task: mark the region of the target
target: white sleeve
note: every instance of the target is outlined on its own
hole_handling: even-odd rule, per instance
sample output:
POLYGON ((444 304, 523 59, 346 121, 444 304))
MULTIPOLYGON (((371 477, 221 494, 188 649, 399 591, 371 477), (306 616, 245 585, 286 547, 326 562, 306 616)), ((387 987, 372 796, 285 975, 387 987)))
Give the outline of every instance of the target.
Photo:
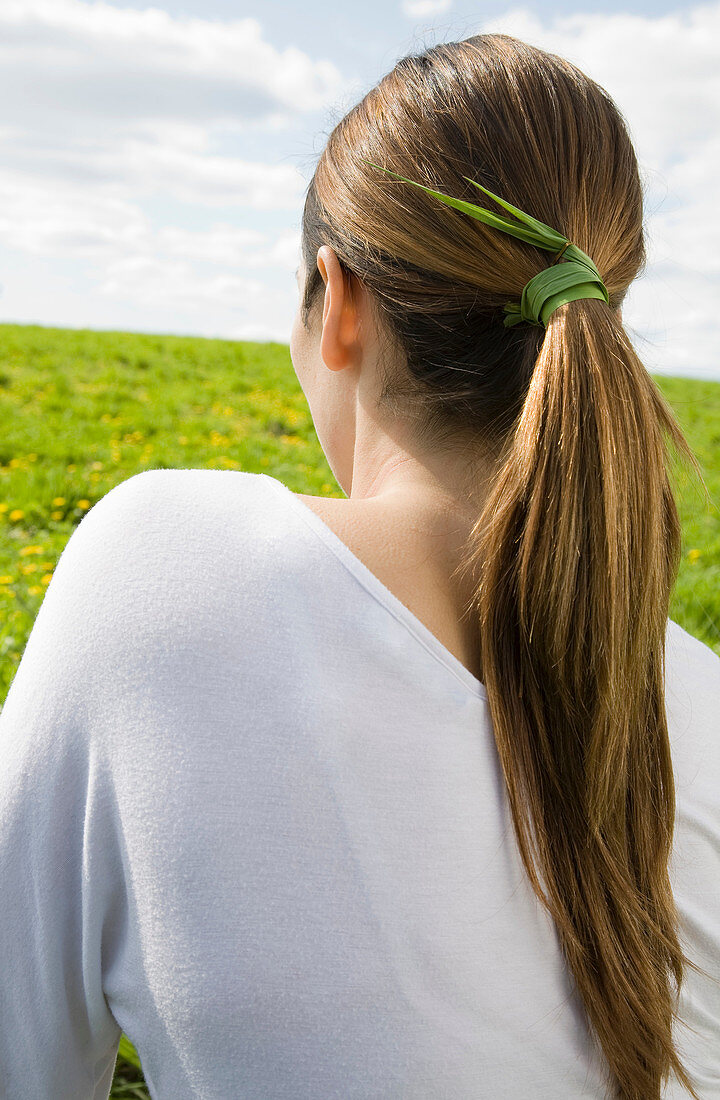
POLYGON ((104 625, 92 618, 99 585, 103 583, 102 548, 117 532, 117 503, 132 493, 141 473, 114 488, 85 516, 66 544, 41 605, 0 716, 0 1097, 16 1100, 105 1100, 109 1095, 121 1030, 109 1009, 103 990, 103 968, 113 950, 107 926, 116 926, 124 903, 122 861, 113 814, 112 784, 93 724, 98 677, 93 675, 93 657, 104 625))

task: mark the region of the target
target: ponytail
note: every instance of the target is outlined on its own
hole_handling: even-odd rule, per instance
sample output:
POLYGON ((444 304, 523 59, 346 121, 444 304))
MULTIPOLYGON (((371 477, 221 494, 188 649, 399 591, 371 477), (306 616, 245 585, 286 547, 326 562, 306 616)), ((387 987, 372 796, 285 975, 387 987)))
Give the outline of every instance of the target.
POLYGON ((567 963, 622 1100, 654 1100, 670 1069, 698 1100, 673 1046, 672 1026, 676 1013, 669 973, 679 989, 687 959, 678 943, 678 920, 668 876, 675 810, 673 775, 664 702, 664 648, 669 602, 679 566, 682 533, 666 467, 665 434, 700 472, 672 412, 635 353, 619 319, 603 301, 583 300, 564 305, 550 319, 522 410, 483 512, 471 535, 463 568, 479 576, 472 607, 478 617, 483 677, 520 852, 533 888, 554 919, 567 963))

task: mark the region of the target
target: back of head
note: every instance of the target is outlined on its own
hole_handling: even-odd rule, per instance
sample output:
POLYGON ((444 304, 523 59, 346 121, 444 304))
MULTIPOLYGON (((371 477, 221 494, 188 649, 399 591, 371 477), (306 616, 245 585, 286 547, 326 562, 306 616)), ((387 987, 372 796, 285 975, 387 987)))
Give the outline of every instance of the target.
POLYGON ((498 474, 468 542, 462 568, 471 578, 484 682, 518 844, 531 884, 556 923, 565 958, 606 1061, 613 1095, 624 1100, 657 1100, 671 1071, 698 1100, 678 1057, 671 1035, 686 958, 681 949, 668 869, 676 801, 664 700, 665 640, 669 603, 681 556, 681 528, 669 478, 667 439, 701 473, 671 411, 635 352, 619 317, 622 298, 645 263, 642 188, 635 153, 620 112, 607 93, 568 61, 506 35, 491 34, 443 44, 403 59, 334 127, 309 185, 303 218, 304 318, 316 307, 322 280, 314 260, 322 243, 332 246, 348 276, 358 278, 369 291, 383 329, 400 351, 402 366, 387 370, 380 401, 411 417, 424 448, 461 438, 493 456, 498 474), (481 200, 466 176, 558 231, 593 259, 610 300, 582 299, 564 303, 542 324, 503 325, 503 306, 551 262, 548 252, 450 208, 422 190, 368 165, 367 161, 473 205, 481 200))

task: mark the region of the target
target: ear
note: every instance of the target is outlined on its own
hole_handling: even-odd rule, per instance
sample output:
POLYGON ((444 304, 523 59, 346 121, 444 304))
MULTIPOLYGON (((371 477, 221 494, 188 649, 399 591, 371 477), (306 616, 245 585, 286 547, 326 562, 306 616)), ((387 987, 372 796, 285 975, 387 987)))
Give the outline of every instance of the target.
POLYGON ((336 253, 330 246, 322 245, 317 253, 317 266, 325 284, 320 351, 322 359, 329 369, 338 370, 353 365, 357 361, 359 348, 358 339, 360 331, 358 305, 348 278, 343 271, 336 253))

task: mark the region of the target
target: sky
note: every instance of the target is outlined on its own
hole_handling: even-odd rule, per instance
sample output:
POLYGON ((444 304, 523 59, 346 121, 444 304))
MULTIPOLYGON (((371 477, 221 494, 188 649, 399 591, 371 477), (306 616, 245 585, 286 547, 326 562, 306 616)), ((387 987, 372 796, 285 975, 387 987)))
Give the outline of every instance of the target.
POLYGON ((319 155, 334 124, 405 54, 478 33, 503 32, 564 56, 605 87, 625 116, 637 152, 646 193, 647 271, 631 285, 622 310, 626 329, 650 372, 720 380, 720 222, 717 179, 720 172, 720 2, 696 5, 659 2, 556 0, 551 4, 468 3, 463 0, 366 0, 352 5, 282 0, 161 0, 152 8, 143 0, 0 0, 0 321, 288 342, 298 298, 294 272, 299 260, 301 203, 319 155))

